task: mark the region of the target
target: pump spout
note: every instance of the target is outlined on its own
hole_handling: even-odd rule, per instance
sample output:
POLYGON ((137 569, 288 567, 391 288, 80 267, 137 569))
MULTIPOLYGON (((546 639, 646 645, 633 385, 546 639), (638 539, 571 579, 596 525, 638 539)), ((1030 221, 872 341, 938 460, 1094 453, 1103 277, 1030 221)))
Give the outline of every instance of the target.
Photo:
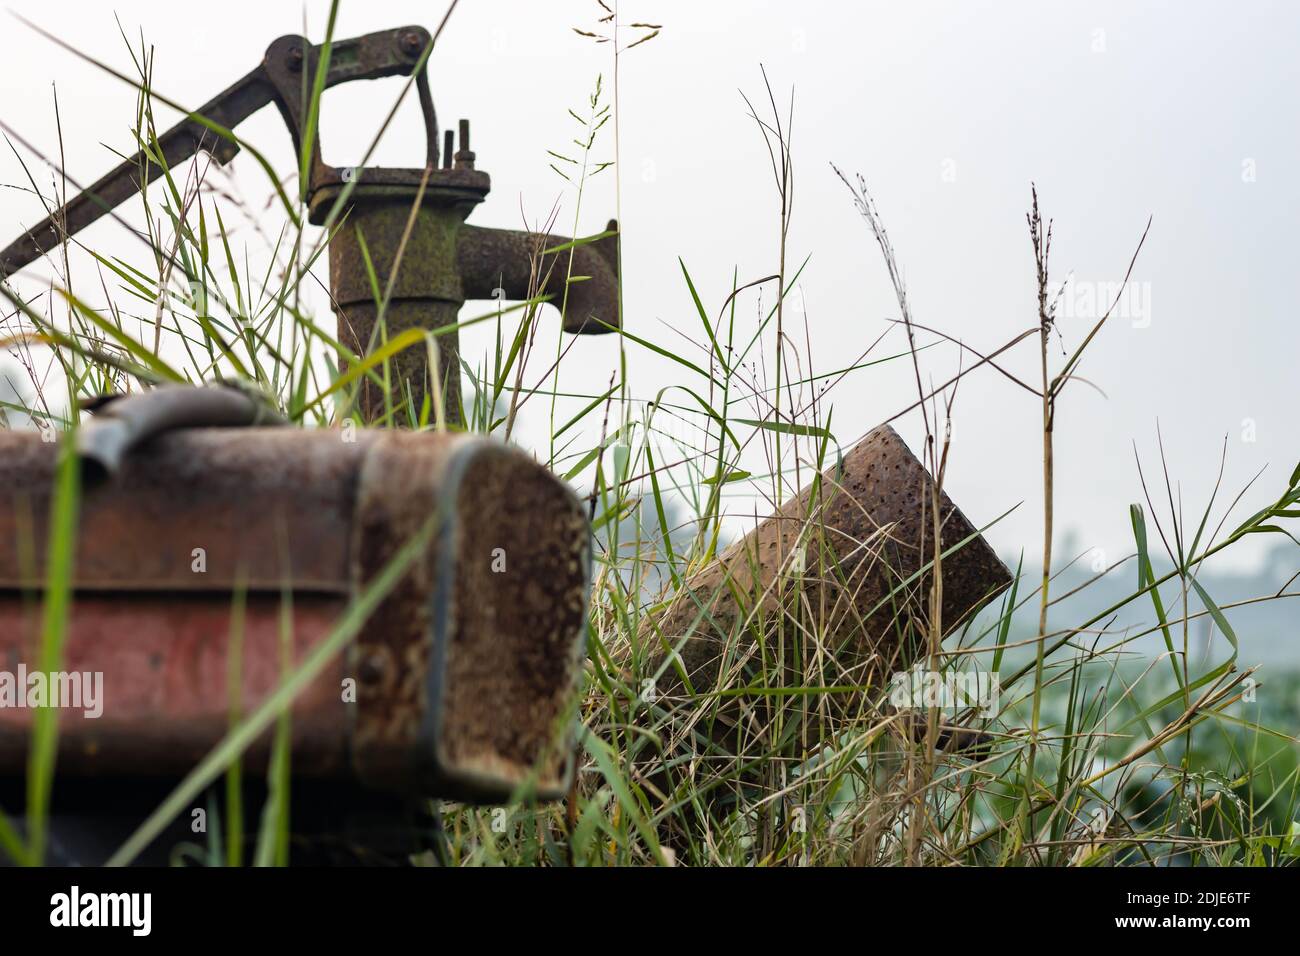
POLYGON ((465 225, 458 231, 457 259, 465 300, 503 298, 515 300, 529 299, 534 257, 538 259, 537 288, 532 295, 550 295, 550 303, 564 314, 563 331, 578 334, 606 333, 621 328, 618 279, 619 238, 617 221, 609 221, 604 238, 573 247, 568 237, 465 225), (545 254, 561 246, 565 249, 545 254))

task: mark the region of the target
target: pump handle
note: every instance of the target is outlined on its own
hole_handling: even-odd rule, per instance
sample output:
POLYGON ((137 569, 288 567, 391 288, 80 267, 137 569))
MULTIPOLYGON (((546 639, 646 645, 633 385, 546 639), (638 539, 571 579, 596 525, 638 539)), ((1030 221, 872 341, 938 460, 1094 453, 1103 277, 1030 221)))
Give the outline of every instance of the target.
MULTIPOLYGON (((173 167, 204 149, 222 166, 230 162, 241 148, 233 129, 263 107, 274 102, 289 129, 297 153, 301 156, 305 108, 310 99, 318 64, 325 53, 324 45, 312 45, 306 38, 288 34, 269 44, 262 64, 159 137, 148 154, 143 148, 0 252, 0 280, 9 277, 111 211, 173 167)), ((438 130, 427 74, 427 59, 432 37, 422 26, 407 26, 331 43, 324 86, 328 88, 354 81, 416 74, 416 84, 427 133, 427 160, 433 169, 438 167, 438 130)), ((330 169, 321 160, 319 133, 314 131, 307 196, 330 169)))

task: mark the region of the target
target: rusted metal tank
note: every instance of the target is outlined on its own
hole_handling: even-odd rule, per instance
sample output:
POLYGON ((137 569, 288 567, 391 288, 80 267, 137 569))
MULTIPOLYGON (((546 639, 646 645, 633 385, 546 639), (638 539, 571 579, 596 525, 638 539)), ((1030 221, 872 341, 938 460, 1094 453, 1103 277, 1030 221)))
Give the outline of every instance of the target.
MULTIPOLYGON (((304 430, 288 427, 185 427, 195 422, 251 424, 263 414, 250 398, 228 390, 169 388, 111 402, 81 432, 79 450, 85 466, 75 550, 75 592, 63 663, 65 673, 102 673, 102 715, 67 708, 60 715, 59 777, 183 776, 227 732, 235 673, 245 712, 265 698, 283 676, 282 635, 289 626, 295 663, 321 641, 367 584, 432 519, 435 529, 425 552, 364 625, 353 645, 298 697, 292 711, 294 774, 369 783, 389 790, 483 801, 505 800, 520 786, 547 799, 563 793, 568 777, 591 559, 587 516, 569 488, 523 453, 491 440, 461 435, 364 430, 304 430)), ((33 433, 0 432, 0 671, 36 670, 51 494, 60 447, 33 433)), ((32 709, 0 707, 0 775, 24 772, 32 709)), ((262 769, 269 740, 261 740, 246 765, 262 769)))

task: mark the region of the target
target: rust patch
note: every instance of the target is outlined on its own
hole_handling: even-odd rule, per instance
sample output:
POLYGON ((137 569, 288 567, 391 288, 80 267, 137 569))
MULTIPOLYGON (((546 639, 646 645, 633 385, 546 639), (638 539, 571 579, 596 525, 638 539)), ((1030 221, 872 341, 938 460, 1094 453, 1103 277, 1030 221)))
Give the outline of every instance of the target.
POLYGON ((573 493, 525 458, 496 449, 477 455, 461 476, 457 493, 458 518, 454 534, 455 584, 451 591, 453 625, 447 645, 438 742, 445 762, 476 778, 523 780, 534 774, 542 796, 559 796, 568 777, 576 689, 585 642, 585 625, 591 554, 587 519, 573 493))
MULTIPOLYGON (((253 590, 294 590, 346 594, 351 586, 348 545, 360 458, 372 435, 360 430, 349 443, 339 431, 286 429, 189 429, 163 434, 123 460, 117 476, 84 482, 78 530, 76 581, 80 590, 232 591, 239 582, 253 590), (197 570, 195 549, 202 549, 202 572, 197 570)), ((0 588, 32 588, 42 584, 52 484, 58 449, 32 433, 0 432, 0 588)))
POLYGON ((431 547, 368 623, 356 645, 352 664, 361 676, 353 737, 357 772, 373 781, 422 781, 439 793, 474 800, 503 799, 534 774, 544 796, 562 791, 568 768, 566 713, 573 703, 582 651, 589 575, 589 529, 578 503, 566 486, 522 453, 491 441, 468 436, 386 433, 375 442, 363 469, 356 530, 357 581, 366 581, 437 514, 438 529, 431 547))
MULTIPOLYGON (((87 717, 84 708, 63 708, 60 713, 58 771, 70 777, 178 777, 190 771, 229 730, 231 609, 229 595, 118 593, 78 596, 74 602, 64 650, 64 673, 101 674, 101 716, 87 717)), ((340 699, 341 663, 337 663, 304 691, 292 708, 293 770, 300 775, 338 775, 346 770, 345 709, 340 699)), ((280 598, 272 594, 249 597, 244 618, 239 689, 245 715, 262 702, 281 679, 280 598)), ((22 664, 29 674, 38 669, 39 604, 0 591, 0 669, 15 675, 22 664)), ((294 600, 293 662, 299 662, 328 632, 347 602, 340 597, 299 595, 294 600)), ((32 709, 0 707, 0 775, 21 774, 26 764, 32 709)), ((252 774, 264 770, 272 736, 269 730, 248 751, 244 762, 252 774)))
MULTIPOLYGON (((369 620, 351 651, 352 670, 358 675, 358 695, 352 736, 354 764, 362 777, 376 781, 409 781, 419 770, 420 756, 417 752, 422 715, 428 704, 427 687, 434 636, 431 597, 438 569, 432 551, 421 557, 369 620)), ((394 432, 379 435, 362 466, 353 540, 353 576, 359 588, 374 577, 422 528, 437 508, 448 457, 463 438, 394 432)))

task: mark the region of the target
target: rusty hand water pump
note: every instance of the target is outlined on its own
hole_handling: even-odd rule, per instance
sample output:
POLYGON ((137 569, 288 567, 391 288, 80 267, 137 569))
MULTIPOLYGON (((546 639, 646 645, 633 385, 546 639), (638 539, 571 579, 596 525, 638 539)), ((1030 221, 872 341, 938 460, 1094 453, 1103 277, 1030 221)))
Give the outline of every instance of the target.
MULTIPOLYGON (((147 779, 176 781, 220 741, 237 714, 248 714, 335 629, 362 594, 423 530, 429 533, 409 569, 365 619, 351 644, 300 692, 290 712, 296 803, 306 787, 325 786, 323 806, 363 804, 371 794, 394 794, 403 808, 430 796, 499 803, 520 795, 552 799, 566 791, 573 769, 574 698, 584 647, 591 553, 587 515, 568 486, 521 451, 472 435, 289 427, 251 393, 228 387, 158 386, 138 395, 102 399, 75 437, 82 476, 74 538, 73 593, 60 674, 37 674, 55 479, 61 448, 50 433, 0 431, 0 783, 22 781, 34 709, 62 694, 90 694, 60 716, 58 775, 56 797, 90 804, 88 832, 102 829, 110 795, 147 779)), ((441 143, 425 66, 433 39, 423 27, 411 26, 332 43, 324 85, 391 76, 414 76, 428 136, 425 168, 336 168, 326 164, 313 134, 305 195, 310 223, 330 226, 330 288, 341 341, 360 357, 376 348, 381 317, 388 335, 452 325, 466 299, 551 297, 563 309, 566 332, 602 332, 618 327, 617 225, 591 243, 464 224, 489 189, 488 174, 475 169, 466 120, 441 143), (390 295, 377 302, 370 269, 390 295)), ((225 164, 240 150, 229 130, 267 104, 277 106, 301 152, 305 96, 325 51, 293 35, 272 42, 260 66, 158 139, 155 155, 136 154, 0 253, 2 281, 112 210, 165 171, 203 149, 225 164)), ((392 357, 392 395, 365 381, 357 402, 366 422, 382 417, 389 403, 423 408, 430 379, 425 348, 411 348, 392 357)), ((458 418, 460 364, 455 332, 437 337, 447 419, 458 418)), ((266 770, 271 737, 264 733, 243 758, 254 777, 266 770)), ((138 822, 150 807, 130 801, 123 813, 138 822)), ((65 861, 98 862, 95 849, 83 849, 65 861)))
MULTIPOLYGON (((467 225, 465 219, 490 191, 490 176, 475 167, 467 119, 459 122, 459 144, 450 129, 441 142, 426 67, 432 36, 421 26, 409 26, 331 43, 323 87, 329 88, 352 81, 414 75, 427 140, 425 168, 335 167, 323 162, 318 131, 312 133, 306 195, 309 222, 333 227, 329 242, 331 304, 338 317, 338 340, 360 357, 375 349, 380 308, 371 274, 373 268, 381 299, 391 286, 383 321, 389 339, 410 328, 435 329, 456 324, 459 309, 466 300, 546 297, 559 308, 563 303, 565 332, 600 333, 619 328, 617 223, 611 220, 601 238, 574 246, 570 238, 467 225)), ((301 156, 306 131, 305 104, 325 50, 298 35, 275 39, 259 66, 197 111, 208 123, 189 117, 158 138, 157 149, 169 169, 203 150, 224 166, 239 152, 239 142, 213 129, 229 131, 266 105, 276 105, 301 156)), ((128 199, 165 170, 143 151, 128 159, 0 253, 0 280, 14 274, 128 199)), ((357 405, 366 422, 381 418, 390 401, 400 409, 410 400, 419 415, 430 379, 425 348, 408 348, 391 358, 391 397, 372 381, 363 381, 357 405)), ((441 383, 449 421, 458 418, 460 363, 455 332, 438 336, 441 383)))

